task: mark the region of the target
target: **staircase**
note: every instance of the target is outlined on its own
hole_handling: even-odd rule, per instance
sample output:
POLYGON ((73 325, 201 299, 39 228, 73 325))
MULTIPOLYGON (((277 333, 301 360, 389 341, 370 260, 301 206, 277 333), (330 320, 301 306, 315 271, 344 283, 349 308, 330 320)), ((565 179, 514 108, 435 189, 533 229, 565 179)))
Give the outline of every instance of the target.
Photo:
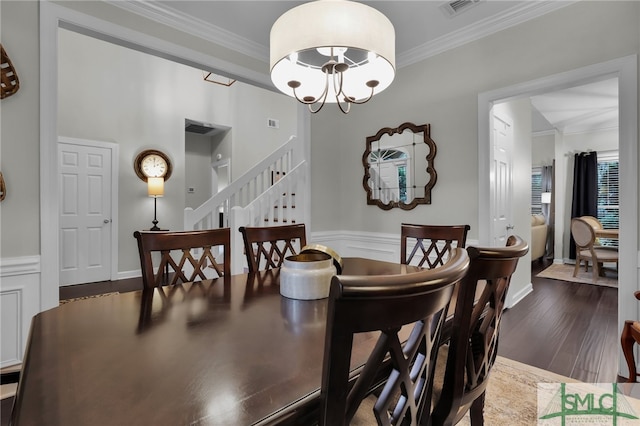
POLYGON ((196 209, 186 208, 184 212, 184 230, 208 229, 221 227, 230 227, 232 237, 232 251, 231 255, 232 273, 242 273, 246 265, 246 259, 244 255, 242 237, 238 230, 239 226, 271 226, 295 223, 305 223, 308 214, 306 207, 306 187, 308 176, 308 166, 302 154, 301 142, 293 135, 286 143, 196 209))

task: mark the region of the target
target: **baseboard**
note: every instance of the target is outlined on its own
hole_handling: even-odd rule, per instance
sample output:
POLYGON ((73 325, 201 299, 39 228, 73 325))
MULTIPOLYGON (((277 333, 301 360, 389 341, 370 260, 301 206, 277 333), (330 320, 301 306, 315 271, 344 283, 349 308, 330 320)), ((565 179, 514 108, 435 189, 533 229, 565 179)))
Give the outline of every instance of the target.
POLYGON ((136 270, 118 272, 117 276, 117 280, 120 280, 143 277, 142 276, 141 268, 136 270))
POLYGON ((528 285, 527 285, 517 293, 512 296, 514 297, 509 297, 509 302, 506 308, 511 308, 521 301, 522 300, 529 294, 533 291, 532 283, 528 283, 528 285))

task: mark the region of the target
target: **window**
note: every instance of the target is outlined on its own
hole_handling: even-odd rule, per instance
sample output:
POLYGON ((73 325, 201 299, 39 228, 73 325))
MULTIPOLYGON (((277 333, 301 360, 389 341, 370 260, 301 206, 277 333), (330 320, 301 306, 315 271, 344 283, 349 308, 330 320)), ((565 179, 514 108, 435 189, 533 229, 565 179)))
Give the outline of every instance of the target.
POLYGON ((542 214, 541 194, 542 192, 542 167, 532 167, 531 184, 531 214, 542 214))
MULTIPOLYGON (((597 217, 605 229, 615 229, 619 228, 619 165, 618 152, 613 153, 598 153, 598 178, 597 217)), ((617 246, 618 240, 613 240, 601 239, 602 245, 617 246)))

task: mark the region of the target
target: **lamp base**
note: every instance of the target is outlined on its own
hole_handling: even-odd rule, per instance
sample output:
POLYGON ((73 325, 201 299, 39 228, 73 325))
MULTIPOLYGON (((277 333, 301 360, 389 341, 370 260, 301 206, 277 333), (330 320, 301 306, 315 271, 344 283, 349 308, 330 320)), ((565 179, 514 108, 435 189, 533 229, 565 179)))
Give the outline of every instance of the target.
POLYGON ((154 218, 152 222, 154 227, 150 228, 150 231, 161 231, 161 230, 157 225, 158 222, 157 217, 157 197, 154 197, 154 218))

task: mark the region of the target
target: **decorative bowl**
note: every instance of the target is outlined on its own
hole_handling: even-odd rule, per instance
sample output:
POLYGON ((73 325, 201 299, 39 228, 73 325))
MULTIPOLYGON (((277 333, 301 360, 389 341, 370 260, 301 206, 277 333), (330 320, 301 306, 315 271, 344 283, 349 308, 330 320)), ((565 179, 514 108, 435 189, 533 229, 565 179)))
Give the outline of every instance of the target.
POLYGON ((331 279, 336 273, 336 269, 333 263, 333 258, 329 255, 324 253, 314 252, 312 253, 301 253, 297 255, 286 257, 280 269, 280 292, 282 296, 293 299, 306 300, 322 299, 328 297, 330 287, 331 279))

